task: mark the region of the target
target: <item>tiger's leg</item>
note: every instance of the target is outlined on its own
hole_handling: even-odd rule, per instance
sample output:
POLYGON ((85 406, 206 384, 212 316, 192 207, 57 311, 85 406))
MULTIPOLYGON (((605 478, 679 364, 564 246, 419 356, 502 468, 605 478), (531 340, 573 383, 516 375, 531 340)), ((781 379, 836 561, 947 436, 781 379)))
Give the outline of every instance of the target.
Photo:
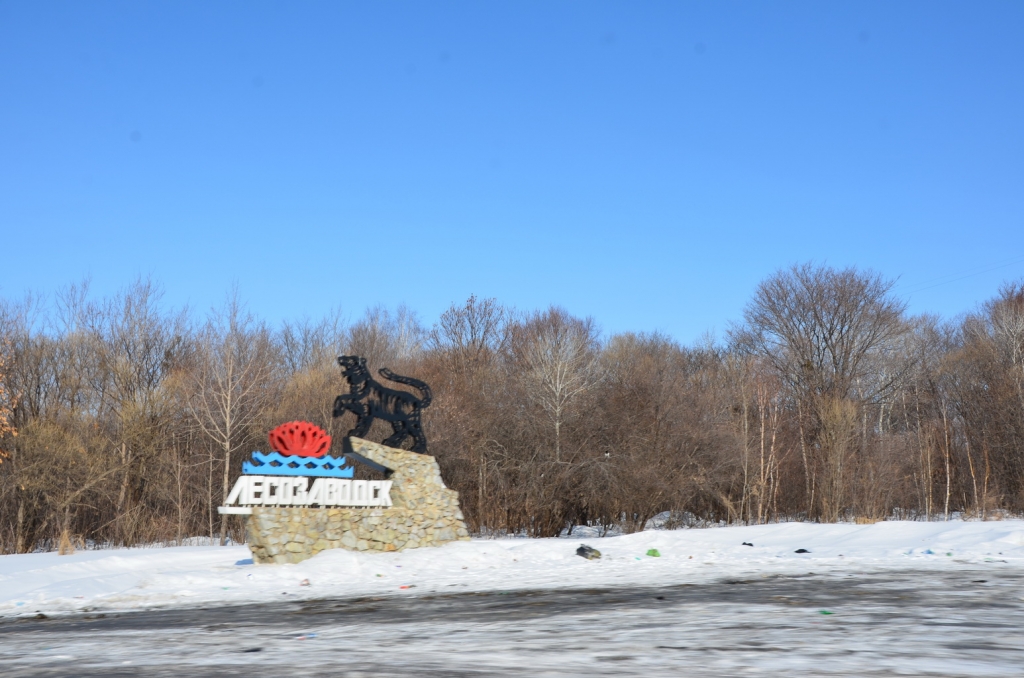
POLYGON ((409 434, 406 429, 406 423, 403 421, 395 421, 391 422, 393 434, 385 440, 382 444, 389 447, 399 448, 402 443, 409 434))
POLYGON ((356 425, 348 432, 347 436, 363 437, 367 434, 373 422, 374 418, 368 411, 368 409, 364 403, 353 403, 354 407, 349 411, 353 411, 357 418, 356 425))
POLYGON ((333 417, 338 417, 343 415, 347 411, 353 411, 353 405, 352 396, 348 394, 340 395, 335 399, 333 409, 333 417))
POLYGON ((412 436, 414 444, 410 449, 410 451, 422 454, 427 454, 427 440, 422 428, 418 412, 412 414, 407 422, 407 432, 412 436))

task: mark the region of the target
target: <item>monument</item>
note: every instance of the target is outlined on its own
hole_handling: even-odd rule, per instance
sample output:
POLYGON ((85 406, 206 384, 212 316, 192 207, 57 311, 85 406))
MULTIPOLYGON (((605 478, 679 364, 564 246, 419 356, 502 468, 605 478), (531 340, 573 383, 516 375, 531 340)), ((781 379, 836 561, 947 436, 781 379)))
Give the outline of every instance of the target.
POLYGON ((256 451, 243 464, 242 473, 219 512, 247 515, 248 543, 255 563, 299 562, 326 549, 339 548, 361 551, 395 551, 470 539, 458 504, 458 493, 445 487, 436 460, 427 454, 427 441, 421 425, 421 412, 431 403, 431 392, 426 383, 382 368, 378 373, 387 380, 415 388, 419 395, 385 386, 372 378, 362 357, 342 355, 337 359, 350 390, 335 399, 333 415, 356 414, 356 424, 342 440, 340 454, 330 455, 332 439, 325 431, 308 422, 289 422, 274 429, 267 438, 272 450, 266 454, 256 451), (389 422, 393 434, 379 444, 364 439, 375 419, 389 422), (362 466, 374 479, 355 479, 354 463, 362 466), (400 448, 409 438, 412 442, 409 451, 400 448))

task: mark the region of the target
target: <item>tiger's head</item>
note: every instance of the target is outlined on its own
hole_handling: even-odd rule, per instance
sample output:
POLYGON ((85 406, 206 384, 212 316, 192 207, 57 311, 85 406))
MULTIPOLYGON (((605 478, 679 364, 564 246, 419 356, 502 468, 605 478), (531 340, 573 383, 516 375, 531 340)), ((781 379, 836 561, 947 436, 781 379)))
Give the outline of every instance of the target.
POLYGON ((342 373, 349 383, 353 385, 362 383, 369 379, 369 373, 365 359, 357 356, 343 355, 338 357, 338 363, 342 369, 342 373))

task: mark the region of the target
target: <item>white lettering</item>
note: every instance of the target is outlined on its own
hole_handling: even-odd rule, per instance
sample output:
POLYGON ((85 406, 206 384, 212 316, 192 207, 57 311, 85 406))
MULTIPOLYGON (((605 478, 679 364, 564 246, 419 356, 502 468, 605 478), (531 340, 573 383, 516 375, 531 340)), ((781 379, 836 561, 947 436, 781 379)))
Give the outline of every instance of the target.
POLYGON ((390 493, 393 482, 322 478, 258 476, 240 476, 225 501, 225 508, 236 504, 242 506, 264 505, 269 506, 307 506, 311 505, 364 507, 377 506, 388 507, 393 505, 390 493))
POLYGON ((352 491, 351 504, 357 506, 367 506, 367 487, 368 481, 357 480, 352 482, 352 491))
POLYGON ((265 496, 265 478, 262 476, 248 476, 249 480, 248 491, 248 503, 255 505, 262 504, 265 496))
POLYGON ((265 488, 264 499, 264 504, 269 505, 279 505, 281 492, 280 483, 280 479, 276 478, 265 478, 264 484, 265 488))
POLYGON ((317 478, 314 481, 312 486, 307 493, 306 503, 311 504, 316 504, 325 505, 325 486, 328 481, 323 478, 317 478))
POLYGON ((294 505, 306 505, 310 503, 307 499, 307 490, 308 478, 304 477, 292 478, 291 487, 291 503, 294 505))
POLYGON ((225 505, 228 506, 236 502, 243 504, 248 503, 248 498, 245 491, 248 485, 248 477, 246 476, 239 477, 230 493, 225 501, 225 505))

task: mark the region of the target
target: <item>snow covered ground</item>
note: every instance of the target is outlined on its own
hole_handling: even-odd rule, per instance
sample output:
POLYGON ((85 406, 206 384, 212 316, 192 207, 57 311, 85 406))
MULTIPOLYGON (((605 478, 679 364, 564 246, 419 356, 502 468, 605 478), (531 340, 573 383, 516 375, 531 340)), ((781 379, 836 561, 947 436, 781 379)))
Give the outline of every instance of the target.
POLYGON ((395 553, 357 553, 334 549, 297 565, 252 565, 247 546, 180 547, 83 551, 65 557, 50 553, 0 556, 0 617, 54 616, 67 613, 191 607, 346 597, 569 588, 645 587, 700 583, 752 575, 832 574, 906 570, 946 572, 987 570, 1018 571, 1024 566, 1024 520, 986 522, 883 522, 869 525, 789 523, 759 526, 666 531, 658 530, 606 538, 580 537, 549 539, 486 539, 395 553), (574 554, 581 542, 601 550, 600 560, 586 560, 574 554), (661 557, 645 555, 656 548, 661 557))
POLYGON ((753 576, 701 584, 650 588, 570 589, 289 601, 254 605, 71 615, 42 619, 0 619, 0 674, 7 678, 143 676, 147 678, 273 676, 377 678, 587 677, 666 677, 734 678, 741 675, 848 678, 915 676, 950 678, 988 678, 1020 675, 1024 659, 1024 606, 1019 597, 1024 579, 1018 570, 966 569, 909 570, 851 574, 753 576))

